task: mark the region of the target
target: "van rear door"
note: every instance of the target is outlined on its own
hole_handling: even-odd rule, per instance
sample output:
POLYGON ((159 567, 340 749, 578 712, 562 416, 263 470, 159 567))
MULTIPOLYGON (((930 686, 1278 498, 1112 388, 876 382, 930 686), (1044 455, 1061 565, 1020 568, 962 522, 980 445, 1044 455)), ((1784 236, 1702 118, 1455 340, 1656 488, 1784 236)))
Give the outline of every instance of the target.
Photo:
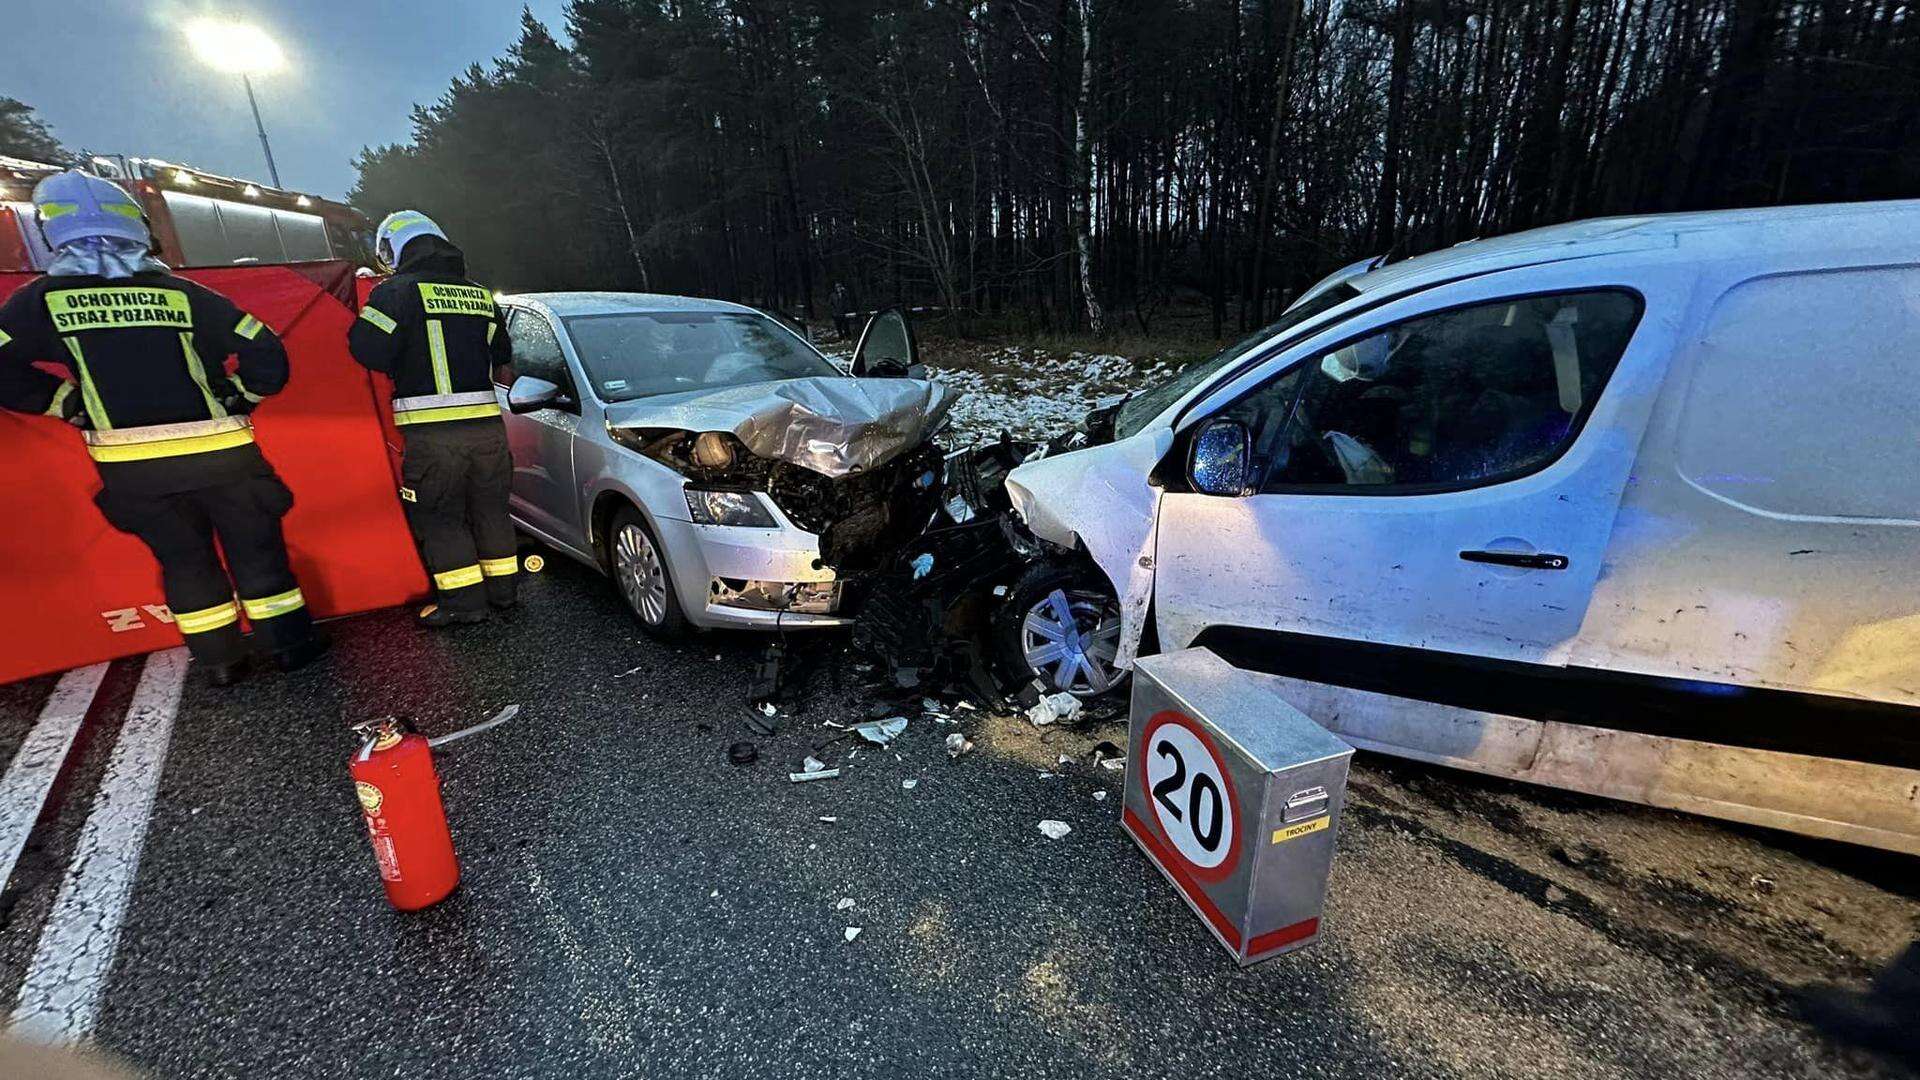
POLYGON ((1300 655, 1302 643, 1342 639, 1517 661, 1562 663, 1583 621, 1645 422, 1664 373, 1690 277, 1641 269, 1609 276, 1595 259, 1491 274, 1416 294, 1339 325, 1210 395, 1179 421, 1182 434, 1160 472, 1167 482, 1156 543, 1155 601, 1161 647, 1209 644, 1238 656, 1300 655), (1207 416, 1239 419, 1251 434, 1250 495, 1201 495, 1185 482, 1193 428, 1207 416))

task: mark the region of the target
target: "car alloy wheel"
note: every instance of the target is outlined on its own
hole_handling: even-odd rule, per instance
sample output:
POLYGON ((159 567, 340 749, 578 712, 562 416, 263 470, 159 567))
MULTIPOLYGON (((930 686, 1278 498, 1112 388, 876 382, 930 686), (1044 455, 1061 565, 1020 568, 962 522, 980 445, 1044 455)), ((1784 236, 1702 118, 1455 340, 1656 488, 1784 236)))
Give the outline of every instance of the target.
POLYGON ((650 626, 662 625, 667 615, 667 585, 663 564, 652 540, 639 524, 628 522, 621 527, 615 537, 615 570, 621 590, 630 607, 650 626))
POLYGON ((1119 605, 1112 598, 1089 590, 1056 588, 1029 607, 1022 620, 1020 642, 1026 662, 1033 674, 1054 689, 1082 696, 1095 696, 1111 688, 1120 676, 1114 665, 1121 629, 1119 605))

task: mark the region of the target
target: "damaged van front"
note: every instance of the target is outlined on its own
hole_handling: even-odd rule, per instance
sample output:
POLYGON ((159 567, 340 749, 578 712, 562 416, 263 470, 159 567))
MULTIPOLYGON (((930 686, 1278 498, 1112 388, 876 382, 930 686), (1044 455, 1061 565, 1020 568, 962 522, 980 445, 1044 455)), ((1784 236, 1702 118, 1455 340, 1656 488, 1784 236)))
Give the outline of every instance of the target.
POLYGON ((1112 665, 1123 670, 1139 652, 1202 646, 1267 679, 1284 698, 1356 746, 1533 782, 1914 853, 1920 842, 1920 603, 1905 582, 1920 559, 1920 519, 1903 493, 1920 462, 1911 433, 1917 372, 1891 360, 1920 350, 1911 308, 1920 202, 1599 219, 1475 242, 1349 276, 1306 298, 1275 325, 1120 406, 1109 434, 1013 467, 1004 482, 1010 506, 1059 583, 1053 592, 1012 593, 997 625, 1039 627, 1010 647, 1044 686, 1090 692, 1060 656, 1109 648, 1081 621, 1062 633, 1059 613, 1113 607, 1112 665), (1846 321, 1805 317, 1845 307, 1846 321))

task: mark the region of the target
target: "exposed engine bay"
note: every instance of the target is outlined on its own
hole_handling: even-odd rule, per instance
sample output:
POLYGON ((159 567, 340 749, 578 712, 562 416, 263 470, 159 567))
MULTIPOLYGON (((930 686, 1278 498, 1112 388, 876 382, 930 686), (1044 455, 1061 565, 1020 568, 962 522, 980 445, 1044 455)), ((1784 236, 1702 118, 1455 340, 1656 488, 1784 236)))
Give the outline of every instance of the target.
POLYGON ((801 529, 820 535, 821 563, 847 578, 878 568, 926 528, 940 502, 944 452, 932 442, 922 443, 873 467, 852 471, 840 477, 829 477, 806 466, 757 455, 727 432, 631 431, 633 448, 682 474, 702 489, 767 492, 781 512, 801 529))
POLYGON ((949 453, 937 441, 950 400, 945 389, 921 380, 884 378, 851 389, 820 379, 821 386, 772 394, 763 388, 719 406, 710 395, 631 416, 611 427, 615 440, 683 476, 694 520, 774 528, 776 521, 722 520, 705 502, 720 506, 733 496, 735 514, 766 513, 760 503, 737 495, 762 493, 791 525, 820 537, 817 568, 834 570, 835 581, 812 584, 717 577, 710 585, 710 602, 730 606, 854 617, 854 645, 890 666, 903 686, 932 682, 965 683, 984 698, 1000 698, 1018 689, 1007 681, 1007 664, 996 662, 995 621, 1024 577, 1039 564, 1068 555, 1037 540, 1015 514, 1005 480, 1023 463, 1111 440, 1114 408, 1095 409, 1082 425, 1043 444, 1009 438, 949 453), (836 405, 831 417, 801 404, 836 405))

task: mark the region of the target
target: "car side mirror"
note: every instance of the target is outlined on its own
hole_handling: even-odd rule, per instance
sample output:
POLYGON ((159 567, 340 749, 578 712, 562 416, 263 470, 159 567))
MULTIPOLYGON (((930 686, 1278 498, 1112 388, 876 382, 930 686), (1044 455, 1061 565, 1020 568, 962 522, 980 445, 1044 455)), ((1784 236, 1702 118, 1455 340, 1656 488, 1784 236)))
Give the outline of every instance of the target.
POLYGON ((1194 490, 1206 494, 1238 497, 1251 494, 1248 486, 1251 453, 1249 429, 1242 421, 1217 417, 1203 423, 1194 435, 1189 462, 1189 480, 1194 490))
POLYGON ((512 413, 520 414, 558 406, 564 396, 560 387, 550 381, 523 374, 515 380, 508 392, 508 408, 512 413))

